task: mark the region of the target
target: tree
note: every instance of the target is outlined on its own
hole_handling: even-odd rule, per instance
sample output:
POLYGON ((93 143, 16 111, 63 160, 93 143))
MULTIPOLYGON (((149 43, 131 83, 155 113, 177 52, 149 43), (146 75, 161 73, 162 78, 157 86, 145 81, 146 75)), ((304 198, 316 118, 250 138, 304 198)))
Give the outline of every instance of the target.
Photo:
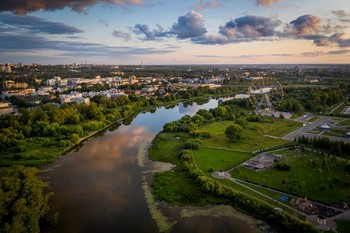
POLYGON ((225 131, 226 138, 231 142, 236 142, 241 139, 241 131, 243 130, 242 126, 235 124, 231 124, 233 125, 228 126, 225 131))
POLYGON ((28 168, 21 166, 16 166, 4 169, 0 175, 0 231, 5 233, 9 232, 13 233, 26 232, 40 232, 39 221, 49 209, 48 202, 49 197, 53 194, 50 193, 46 194, 43 193, 43 189, 45 185, 37 176, 36 178, 37 169, 33 168, 28 168))
POLYGON ((248 124, 248 121, 244 118, 242 117, 240 117, 235 120, 235 124, 239 125, 244 128, 247 128, 248 124))

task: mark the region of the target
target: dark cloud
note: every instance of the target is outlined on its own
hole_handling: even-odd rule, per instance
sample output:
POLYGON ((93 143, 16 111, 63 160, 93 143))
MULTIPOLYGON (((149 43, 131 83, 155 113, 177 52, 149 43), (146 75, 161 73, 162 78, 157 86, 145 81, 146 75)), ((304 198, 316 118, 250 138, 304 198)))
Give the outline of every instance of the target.
POLYGON ((144 37, 141 37, 142 40, 158 40, 162 37, 164 37, 168 34, 167 33, 162 26, 158 25, 157 24, 157 29, 150 30, 149 26, 145 24, 136 24, 133 29, 133 31, 136 35, 140 35, 144 37))
POLYGON ((117 31, 113 31, 112 34, 115 37, 123 39, 125 41, 129 41, 133 38, 131 38, 131 34, 130 33, 116 30, 117 31))
POLYGON ((230 21, 223 26, 220 27, 219 33, 228 38, 228 39, 245 38, 250 38, 269 37, 277 35, 276 28, 281 25, 281 21, 272 19, 267 17, 252 16, 244 16, 230 21))
POLYGON ((301 35, 315 34, 319 32, 321 21, 322 20, 318 17, 313 15, 304 15, 294 20, 289 23, 291 31, 292 34, 301 35))
POLYGON ((62 23, 52 22, 37 17, 25 15, 4 14, 0 14, 0 21, 5 27, 10 28, 15 28, 18 32, 18 29, 29 32, 41 33, 54 34, 71 34, 82 33, 83 31, 75 27, 70 26, 62 23))
POLYGON ((275 2, 279 2, 281 0, 256 0, 257 5, 260 6, 267 7, 271 7, 273 3, 274 4, 275 2))
MULTIPOLYGON (((346 27, 336 24, 332 24, 332 20, 327 20, 327 24, 322 25, 319 17, 311 15, 304 15, 290 22, 287 26, 284 31, 284 37, 291 38, 313 41, 314 45, 321 47, 333 46, 344 47, 350 47, 350 39, 344 39, 345 34, 341 31, 346 27)), ((334 11, 333 13, 341 17, 348 15, 343 11, 334 11)))
POLYGON ((77 42, 57 41, 49 40, 43 37, 37 36, 15 35, 4 35, 0 34, 0 59, 4 53, 27 52, 41 52, 46 50, 49 51, 56 51, 60 54, 65 56, 80 57, 92 57, 92 55, 97 56, 111 58, 119 57, 124 56, 134 56, 152 54, 164 54, 173 52, 173 49, 140 48, 138 47, 116 46, 108 46, 100 44, 92 43, 77 42))
POLYGON ((282 34, 275 29, 281 25, 281 21, 274 19, 266 17, 254 16, 244 16, 236 19, 231 20, 224 25, 219 27, 219 34, 215 35, 204 35, 201 37, 192 39, 195 43, 204 44, 219 44, 236 43, 253 41, 260 40, 269 40, 282 34))
POLYGON ((144 24, 136 24, 132 29, 135 34, 142 36, 140 39, 148 41, 153 40, 159 40, 165 37, 169 37, 174 36, 180 39, 186 39, 191 38, 191 39, 203 36, 207 31, 204 25, 204 21, 202 15, 194 11, 191 11, 185 15, 178 17, 178 21, 174 23, 172 27, 166 30, 161 26, 157 24, 157 29, 151 30, 148 25, 144 24))
POLYGON ((177 38, 182 39, 192 38, 199 37, 203 36, 207 31, 205 27, 204 26, 204 21, 202 15, 194 11, 192 11, 183 16, 178 17, 178 22, 174 23, 171 29, 168 33, 171 34, 176 35, 177 38))
POLYGON ((0 3, 0 12, 8 11, 13 12, 17 14, 25 14, 36 11, 41 10, 60 10, 65 8, 69 8, 75 11, 80 12, 84 11, 85 8, 92 6, 99 3, 103 3, 113 5, 118 5, 122 6, 131 5, 141 5, 143 2, 143 0, 2 0, 0 3))
POLYGON ((194 7, 197 10, 202 10, 206 8, 216 8, 222 6, 223 4, 215 0, 206 1, 200 0, 202 1, 197 2, 194 7))
POLYGON ((316 57, 325 55, 325 53, 321 51, 315 51, 313 52, 309 52, 301 53, 301 56, 308 57, 316 57))
POLYGON ((338 50, 334 51, 329 51, 328 54, 334 55, 338 55, 349 54, 350 52, 350 50, 338 50))
POLYGON ((347 39, 344 38, 345 34, 346 33, 337 33, 333 34, 333 35, 329 37, 329 41, 335 43, 340 47, 350 47, 350 40, 349 38, 347 39))
POLYGON ((287 32, 291 34, 301 35, 316 34, 318 33, 320 29, 320 25, 321 21, 319 17, 311 15, 303 15, 294 20, 290 22, 289 27, 288 29, 287 27, 287 32))
POLYGON ((270 54, 269 56, 285 57, 288 57, 295 56, 295 54, 270 54))
POLYGON ((350 39, 344 39, 345 33, 336 33, 332 35, 327 37, 327 36, 320 37, 319 39, 314 39, 314 44, 317 46, 331 46, 335 45, 339 47, 350 47, 350 39))
POLYGON ((335 10, 337 11, 332 11, 333 14, 336 15, 341 22, 350 23, 350 13, 345 12, 347 11, 341 10, 335 10))

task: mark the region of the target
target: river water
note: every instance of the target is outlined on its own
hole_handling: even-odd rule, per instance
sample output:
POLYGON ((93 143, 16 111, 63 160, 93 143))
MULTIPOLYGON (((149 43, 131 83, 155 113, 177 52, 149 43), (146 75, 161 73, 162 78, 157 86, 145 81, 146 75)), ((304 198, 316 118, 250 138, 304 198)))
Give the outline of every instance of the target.
POLYGON ((161 107, 154 111, 140 114, 132 120, 131 125, 122 125, 116 129, 111 129, 96 137, 89 140, 77 151, 64 156, 48 167, 42 174, 47 178, 50 185, 50 190, 55 193, 51 201, 52 210, 57 211, 60 215, 57 228, 47 231, 52 232, 74 233, 85 232, 101 232, 105 233, 114 232, 230 232, 250 233, 262 230, 257 226, 263 224, 249 216, 242 214, 227 206, 211 207, 172 207, 162 203, 158 203, 151 194, 150 184, 155 163, 148 160, 143 161, 140 157, 139 148, 150 143, 155 136, 162 128, 165 123, 178 119, 185 115, 193 115, 200 109, 215 108, 218 104, 218 100, 211 99, 200 103, 180 104, 170 107, 161 107))

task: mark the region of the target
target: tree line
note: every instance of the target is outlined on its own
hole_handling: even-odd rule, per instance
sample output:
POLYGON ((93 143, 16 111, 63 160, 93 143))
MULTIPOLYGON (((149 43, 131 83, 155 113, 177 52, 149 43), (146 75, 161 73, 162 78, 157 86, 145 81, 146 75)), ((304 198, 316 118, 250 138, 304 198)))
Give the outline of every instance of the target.
POLYGON ((350 144, 343 141, 333 141, 331 140, 327 137, 317 137, 309 138, 303 135, 296 138, 295 141, 301 144, 306 145, 310 145, 323 150, 328 151, 332 154, 338 156, 349 156, 350 154, 350 144))

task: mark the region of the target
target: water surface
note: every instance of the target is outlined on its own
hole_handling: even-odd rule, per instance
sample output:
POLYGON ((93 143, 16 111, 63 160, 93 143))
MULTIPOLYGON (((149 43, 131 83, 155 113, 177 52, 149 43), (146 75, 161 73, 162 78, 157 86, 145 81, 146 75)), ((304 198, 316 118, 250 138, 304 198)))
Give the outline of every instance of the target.
MULTIPOLYGON (((171 222, 169 229, 165 230, 159 228, 156 221, 152 217, 150 210, 151 208, 146 201, 145 194, 145 187, 150 187, 150 167, 149 162, 143 167, 139 166, 137 158, 139 146, 151 142, 154 137, 162 128, 165 123, 178 119, 185 115, 193 115, 200 109, 209 109, 217 106, 219 100, 211 99, 200 104, 195 103, 181 104, 171 107, 160 107, 155 111, 139 114, 128 126, 124 125, 89 140, 78 151, 71 153, 49 166, 51 169, 45 173, 50 183, 50 187, 55 194, 51 202, 53 210, 59 212, 60 216, 57 228, 50 232, 63 232, 67 233, 86 232, 157 232, 161 231, 182 232, 240 232, 245 233, 256 232, 257 228, 252 223, 233 216, 200 216, 182 217, 180 212, 187 207, 173 207, 155 204, 156 209, 167 221, 171 222)), ((246 215, 246 219, 253 219, 246 215)), ((196 208, 201 209, 210 207, 196 208)))

